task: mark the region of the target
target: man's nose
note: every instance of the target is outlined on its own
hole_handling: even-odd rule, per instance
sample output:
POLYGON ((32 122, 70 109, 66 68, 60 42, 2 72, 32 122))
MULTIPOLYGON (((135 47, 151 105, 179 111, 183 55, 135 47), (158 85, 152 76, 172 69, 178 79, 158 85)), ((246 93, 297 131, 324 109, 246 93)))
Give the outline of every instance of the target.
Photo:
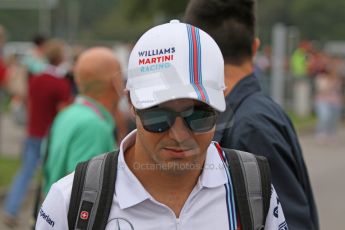
POLYGON ((182 142, 190 138, 191 138, 191 130, 187 126, 184 121, 183 118, 179 117, 177 117, 173 125, 169 130, 169 135, 170 137, 178 142, 182 142))

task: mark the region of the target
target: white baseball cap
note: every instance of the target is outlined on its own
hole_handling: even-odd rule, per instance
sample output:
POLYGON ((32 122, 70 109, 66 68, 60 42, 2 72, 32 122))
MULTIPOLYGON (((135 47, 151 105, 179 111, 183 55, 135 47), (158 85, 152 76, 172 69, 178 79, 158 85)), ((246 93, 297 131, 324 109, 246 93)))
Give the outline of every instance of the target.
POLYGON ((198 28, 188 24, 181 23, 177 20, 173 20, 168 23, 154 27, 143 34, 134 47, 130 55, 128 67, 128 76, 126 89, 129 90, 131 101, 134 107, 138 109, 145 109, 171 100, 180 99, 194 99, 205 103, 219 111, 225 111, 225 100, 223 90, 225 89, 224 80, 224 61, 220 50, 215 41, 206 33, 198 28))

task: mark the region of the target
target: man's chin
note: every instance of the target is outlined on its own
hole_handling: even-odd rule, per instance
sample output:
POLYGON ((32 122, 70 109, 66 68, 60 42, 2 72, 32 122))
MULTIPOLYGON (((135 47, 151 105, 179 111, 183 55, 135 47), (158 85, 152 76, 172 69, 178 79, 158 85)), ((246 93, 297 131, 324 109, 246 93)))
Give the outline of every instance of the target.
POLYGON ((183 160, 179 159, 175 159, 177 160, 173 160, 159 164, 159 166, 158 166, 161 171, 164 172, 168 173, 172 175, 180 175, 188 173, 192 171, 199 170, 203 169, 202 168, 202 165, 195 163, 187 162, 183 162, 183 160))

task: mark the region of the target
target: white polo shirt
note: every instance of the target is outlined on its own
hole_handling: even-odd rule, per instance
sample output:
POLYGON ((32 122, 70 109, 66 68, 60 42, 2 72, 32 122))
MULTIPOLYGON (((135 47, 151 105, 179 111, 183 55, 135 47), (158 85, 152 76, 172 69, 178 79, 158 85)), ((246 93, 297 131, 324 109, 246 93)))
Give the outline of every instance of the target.
MULTIPOLYGON (((208 230, 212 229, 223 230, 232 229, 230 225, 231 220, 236 220, 236 215, 233 204, 232 188, 227 171, 217 149, 213 143, 208 147, 205 164, 205 168, 200 176, 196 185, 182 208, 179 218, 177 218, 172 210, 167 206, 155 200, 146 190, 130 170, 126 164, 124 158, 124 153, 129 147, 135 143, 135 139, 136 131, 132 131, 123 141, 120 146, 117 177, 112 205, 106 229, 117 230, 163 230, 208 230)), ((54 229, 68 229, 67 215, 70 199, 74 172, 55 183, 51 188, 39 212, 36 227, 37 230, 54 229)), ((275 191, 273 188, 268 215, 266 219, 266 223, 265 230, 283 230, 287 229, 284 215, 275 191)))

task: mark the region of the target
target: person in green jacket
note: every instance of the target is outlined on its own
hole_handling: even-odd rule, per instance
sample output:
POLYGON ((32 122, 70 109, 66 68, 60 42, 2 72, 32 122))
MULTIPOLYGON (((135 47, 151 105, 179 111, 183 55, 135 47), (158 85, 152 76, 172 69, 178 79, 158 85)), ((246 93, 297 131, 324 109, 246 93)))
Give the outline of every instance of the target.
POLYGON ((301 42, 301 43, 297 49, 293 52, 291 58, 290 57, 290 62, 291 72, 294 78, 298 79, 302 79, 308 76, 308 50, 312 49, 311 48, 309 43, 307 42, 301 42))
MULTIPOLYGON (((80 93, 72 104, 60 113, 55 119, 51 128, 48 150, 48 155, 46 163, 44 165, 44 194, 48 192, 52 184, 61 178, 73 171, 78 163, 89 159, 98 154, 114 150, 117 145, 113 133, 115 125, 113 117, 118 118, 118 103, 123 94, 122 77, 120 65, 117 59, 109 48, 95 47, 85 51, 78 59, 75 68, 76 83, 80 93)), ((117 125, 121 126, 123 122, 117 121, 117 125)))

